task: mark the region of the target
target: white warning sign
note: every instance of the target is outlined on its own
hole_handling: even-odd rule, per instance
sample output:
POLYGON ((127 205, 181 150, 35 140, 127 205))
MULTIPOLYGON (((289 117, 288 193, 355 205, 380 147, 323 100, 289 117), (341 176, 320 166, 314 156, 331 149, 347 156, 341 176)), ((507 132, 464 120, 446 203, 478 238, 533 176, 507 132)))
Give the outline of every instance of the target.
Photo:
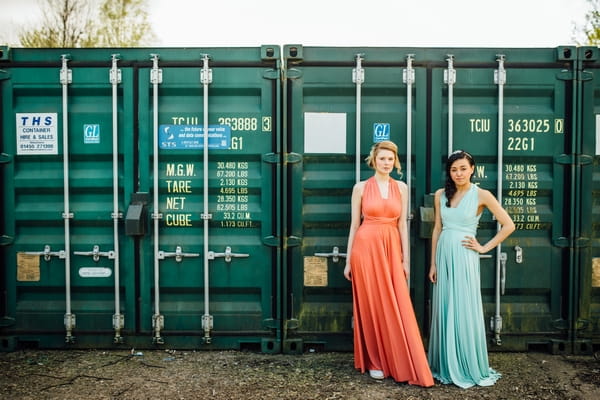
POLYGON ((57 113, 16 113, 17 154, 28 155, 41 155, 58 154, 57 113))

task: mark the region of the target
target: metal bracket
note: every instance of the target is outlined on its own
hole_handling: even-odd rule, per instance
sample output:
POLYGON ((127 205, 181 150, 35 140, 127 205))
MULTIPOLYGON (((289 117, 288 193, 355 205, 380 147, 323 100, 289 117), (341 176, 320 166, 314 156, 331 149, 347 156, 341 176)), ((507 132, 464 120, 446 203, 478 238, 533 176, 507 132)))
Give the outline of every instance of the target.
POLYGON ((181 246, 177 246, 175 252, 169 252, 159 251, 158 254, 158 259, 162 260, 169 257, 175 257, 176 262, 180 262, 182 261, 184 257, 198 257, 201 255, 198 253, 184 253, 181 246))
POLYGON ((162 82, 162 69, 158 68, 158 62, 159 58, 160 58, 158 54, 151 54, 151 59, 153 63, 153 66, 150 72, 150 80, 151 84, 161 84, 162 82))
POLYGON ((508 257, 506 252, 502 252, 501 251, 499 260, 501 264, 501 293, 503 296, 505 292, 506 274, 506 266, 508 257))
POLYGON ((50 245, 45 245, 43 251, 39 252, 24 252, 24 254, 29 255, 39 255, 44 256, 44 260, 46 261, 50 261, 52 256, 57 256, 61 259, 65 259, 66 258, 66 254, 64 250, 56 251, 51 251, 51 249, 50 245))
POLYGON ((453 66, 454 56, 455 55, 449 54, 447 55, 448 69, 444 70, 444 83, 450 85, 452 85, 456 83, 456 71, 453 66))
POLYGON ((415 82, 415 71, 412 65, 412 63, 414 59, 414 54, 408 54, 407 57, 407 68, 403 70, 403 83, 407 84, 408 85, 413 85, 415 82))
POLYGON ((114 314, 113 317, 113 328, 119 330, 123 328, 124 326, 124 315, 122 314, 114 314))
POLYGON ((212 69, 208 68, 208 61, 210 60, 210 56, 207 54, 203 54, 202 57, 203 63, 203 67, 200 72, 200 80, 202 84, 208 84, 212 83, 213 78, 212 75, 212 69))
POLYGON ((99 248, 99 245, 94 245, 92 251, 76 251, 72 252, 76 255, 91 256, 92 256, 94 262, 98 262, 101 256, 103 257, 107 257, 109 259, 115 259, 115 251, 111 250, 106 252, 101 252, 99 248))
POLYGON ((496 61, 497 61, 499 65, 498 69, 494 71, 494 83, 498 85, 505 85, 506 83, 506 71, 504 67, 505 55, 501 54, 498 54, 497 57, 498 57, 496 61))
POLYGON ((339 247, 338 246, 334 246, 332 252, 330 253, 314 253, 315 256, 322 257, 332 257, 332 261, 336 263, 339 262, 339 258, 341 257, 346 258, 348 254, 344 253, 340 253, 339 251, 339 247))
POLYGON ((120 69, 118 69, 117 64, 119 60, 118 56, 120 55, 118 54, 113 54, 112 57, 112 67, 109 74, 110 83, 113 84, 117 84, 121 83, 122 78, 122 74, 120 69))
POLYGON ((518 245, 514 247, 515 253, 515 261, 517 264, 521 264, 523 261, 523 249, 519 246, 518 245))
POLYGON ((60 82, 62 85, 71 84, 72 82, 72 70, 68 68, 67 64, 70 59, 68 54, 63 54, 62 56, 61 54, 62 66, 60 72, 60 82))
POLYGON ((212 251, 207 252, 207 256, 209 260, 213 260, 216 258, 220 257, 224 257, 225 258, 225 262, 231 262, 232 258, 244 258, 249 257, 249 254, 243 253, 232 253, 231 248, 230 246, 227 246, 224 253, 216 253, 212 251))
POLYGON ((361 84, 364 83, 365 77, 365 72, 363 67, 362 69, 362 63, 364 54, 356 54, 356 68, 353 68, 352 73, 352 82, 357 84, 361 84))

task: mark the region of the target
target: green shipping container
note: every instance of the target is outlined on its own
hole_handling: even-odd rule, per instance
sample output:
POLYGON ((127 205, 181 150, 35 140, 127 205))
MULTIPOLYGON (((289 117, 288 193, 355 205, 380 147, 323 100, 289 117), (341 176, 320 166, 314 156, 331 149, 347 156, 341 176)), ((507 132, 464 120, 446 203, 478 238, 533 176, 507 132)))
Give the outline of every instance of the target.
POLYGON ((251 348, 269 352, 279 352, 280 220, 278 208, 280 171, 278 121, 280 102, 279 47, 266 46, 246 49, 192 49, 151 51, 146 49, 92 50, 49 50, 3 49, 2 82, 3 220, 3 276, 6 293, 2 328, 3 346, 81 347, 168 345, 173 348, 251 348))
MULTIPOLYGON (((389 138, 398 144, 404 180, 410 187, 411 298, 425 342, 429 334, 431 286, 427 280, 433 212, 432 193, 444 183, 445 158, 454 148, 469 151, 478 163, 474 182, 496 194, 518 228, 498 249, 482 256, 481 273, 484 312, 492 351, 545 350, 555 352, 589 352, 600 343, 600 266, 597 241, 598 91, 594 71, 600 66, 598 49, 568 47, 524 49, 307 47, 292 45, 250 48, 128 49, 0 49, 0 182, 3 190, 0 199, 0 286, 3 292, 0 349, 10 350, 22 347, 250 349, 270 353, 299 353, 310 350, 352 350, 352 291, 343 274, 350 217, 350 197, 354 183, 373 175, 364 161, 373 142, 389 138)), ((494 234, 496 223, 486 211, 478 230, 482 242, 494 234)))

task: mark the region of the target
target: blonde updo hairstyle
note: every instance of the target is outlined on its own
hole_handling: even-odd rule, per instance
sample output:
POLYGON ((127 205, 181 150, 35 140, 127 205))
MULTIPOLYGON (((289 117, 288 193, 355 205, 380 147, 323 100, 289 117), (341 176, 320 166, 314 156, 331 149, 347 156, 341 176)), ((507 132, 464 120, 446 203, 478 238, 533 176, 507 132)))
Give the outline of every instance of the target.
POLYGON ((398 149, 396 144, 391 141, 382 141, 374 143, 371 149, 369 154, 365 160, 367 164, 370 168, 375 169, 375 163, 377 155, 380 150, 388 150, 393 152, 395 158, 394 165, 398 173, 401 173, 401 166, 398 155, 398 149))

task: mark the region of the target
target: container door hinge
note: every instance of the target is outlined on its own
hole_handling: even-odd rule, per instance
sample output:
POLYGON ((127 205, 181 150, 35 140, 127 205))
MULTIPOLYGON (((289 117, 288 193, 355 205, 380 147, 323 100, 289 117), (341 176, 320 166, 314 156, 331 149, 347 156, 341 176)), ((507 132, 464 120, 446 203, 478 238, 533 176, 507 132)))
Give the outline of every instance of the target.
POLYGON ((0 238, 0 246, 7 246, 12 244, 14 240, 14 238, 10 236, 5 235, 1 235, 0 238))
POLYGON ((0 70, 0 80, 6 80, 10 79, 10 74, 9 72, 4 70, 0 70))
POLYGON ((568 165, 578 165, 580 166, 585 165, 589 165, 593 163, 593 157, 589 155, 581 154, 562 154, 555 157, 555 161, 557 164, 568 165))
POLYGON ((300 70, 292 68, 285 70, 285 79, 298 79, 302 78, 303 74, 300 70))
POLYGON ((561 248, 585 248, 589 247, 591 242, 590 238, 584 237, 580 237, 572 239, 565 237, 560 237, 553 240, 554 246, 561 248))
POLYGON ((293 247, 300 246, 302 242, 302 239, 299 237, 294 236, 290 236, 286 238, 285 242, 285 246, 289 248, 289 247, 293 247))
POLYGON ((556 79, 559 80, 568 81, 573 80, 575 79, 575 75, 573 71, 569 70, 561 70, 563 71, 557 73, 556 75, 556 79))
POLYGON ((7 164, 12 162, 12 157, 8 154, 4 153, 0 153, 0 164, 7 164))
POLYGON ((275 69, 268 69, 264 71, 263 76, 264 79, 268 79, 275 80, 280 78, 280 71, 275 69))
POLYGON ((266 329, 279 329, 279 327, 280 321, 277 319, 269 318, 262 320, 262 326, 266 329))
POLYGON ((592 72, 586 71, 581 71, 579 75, 579 80, 582 81, 589 81, 593 80, 594 76, 592 72))
POLYGON ((288 164, 298 163, 302 161, 302 155, 297 153, 292 153, 286 153, 285 158, 285 162, 288 164))
POLYGON ((275 236, 266 236, 265 238, 264 236, 262 240, 263 244, 264 244, 271 247, 279 247, 280 245, 280 241, 279 237, 275 236))
POLYGON ((262 159, 263 162, 267 163, 276 164, 280 162, 281 158, 279 153, 266 153, 268 154, 263 154, 262 159))

